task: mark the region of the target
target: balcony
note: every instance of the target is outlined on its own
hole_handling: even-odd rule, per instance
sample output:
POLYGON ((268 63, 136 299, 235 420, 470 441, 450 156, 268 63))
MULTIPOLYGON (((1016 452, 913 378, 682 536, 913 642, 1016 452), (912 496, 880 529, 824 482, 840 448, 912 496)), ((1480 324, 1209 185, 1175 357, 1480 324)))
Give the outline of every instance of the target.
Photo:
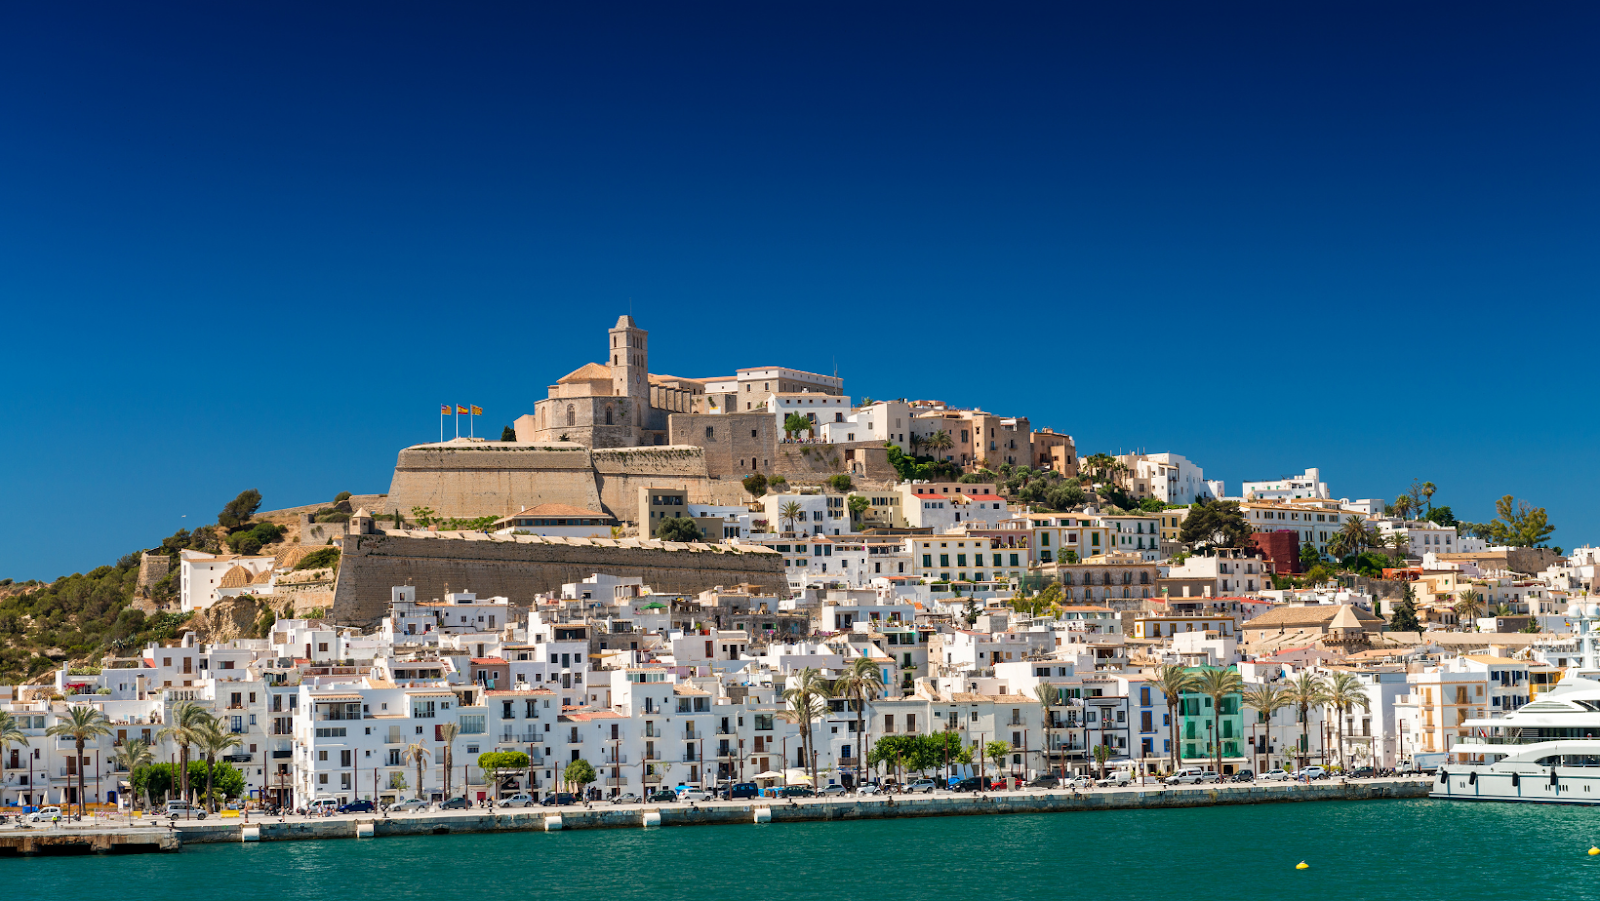
POLYGON ((603 780, 603 784, 609 787, 620 787, 628 785, 628 780, 626 776, 617 776, 615 777, 608 777, 603 780))
POLYGON ((223 756, 222 759, 227 762, 234 763, 249 763, 252 759, 252 754, 245 752, 241 753, 231 753, 223 756))
POLYGON ((679 762, 686 763, 699 763, 703 760, 694 753, 686 753, 679 758, 679 762))
POLYGON ((597 766, 609 766, 628 765, 630 762, 628 754, 609 756, 597 762, 597 766))
POLYGON ((577 733, 571 733, 565 737, 567 744, 579 744, 583 743, 584 739, 582 735, 577 733))
POLYGON ((541 741, 540 734, 530 731, 518 734, 510 732, 503 733, 500 739, 500 743, 512 743, 531 744, 541 741))

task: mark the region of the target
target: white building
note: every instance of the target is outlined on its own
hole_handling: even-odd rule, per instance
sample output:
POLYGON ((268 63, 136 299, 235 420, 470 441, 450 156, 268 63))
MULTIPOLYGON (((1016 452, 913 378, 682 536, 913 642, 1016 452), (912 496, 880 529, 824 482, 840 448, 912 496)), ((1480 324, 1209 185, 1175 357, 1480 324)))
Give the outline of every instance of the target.
POLYGON ((810 432, 792 436, 799 438, 822 438, 821 426, 825 423, 842 424, 852 411, 851 400, 846 396, 807 391, 798 392, 774 392, 766 399, 768 412, 774 416, 778 433, 784 433, 788 416, 797 414, 807 419, 812 425, 810 432))
POLYGON ((1286 476, 1275 480, 1255 481, 1247 481, 1243 483, 1242 492, 1244 498, 1258 500, 1331 499, 1326 483, 1320 482, 1320 469, 1308 468, 1303 474, 1296 476, 1286 476))
POLYGON ((1214 498, 1210 484, 1204 478, 1203 469, 1181 455, 1173 453, 1145 454, 1130 453, 1117 456, 1117 460, 1127 467, 1127 474, 1121 478, 1124 487, 1135 499, 1154 498, 1165 503, 1179 505, 1191 504, 1198 500, 1214 498))

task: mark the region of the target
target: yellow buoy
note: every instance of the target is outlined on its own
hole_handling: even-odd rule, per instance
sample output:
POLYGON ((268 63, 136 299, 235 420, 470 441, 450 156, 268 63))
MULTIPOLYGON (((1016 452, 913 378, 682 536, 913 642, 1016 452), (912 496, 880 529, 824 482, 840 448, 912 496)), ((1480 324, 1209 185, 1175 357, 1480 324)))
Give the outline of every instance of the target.
POLYGON ((1309 865, 1305 861, 1301 861, 1296 865, 1296 869, 1299 870, 1308 869, 1309 865))
POLYGON ((1592 847, 1588 851, 1589 856, 1600 856, 1600 847, 1592 847))

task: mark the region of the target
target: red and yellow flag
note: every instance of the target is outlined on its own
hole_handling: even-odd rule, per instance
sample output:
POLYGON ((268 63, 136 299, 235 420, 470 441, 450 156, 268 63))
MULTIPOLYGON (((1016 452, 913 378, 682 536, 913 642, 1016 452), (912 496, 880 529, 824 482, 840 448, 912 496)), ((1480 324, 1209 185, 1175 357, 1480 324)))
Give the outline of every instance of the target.
POLYGON ((483 411, 481 407, 475 405, 471 405, 470 410, 472 415, 483 415, 483 411))
POLYGON ((441 415, 450 415, 452 411, 451 405, 447 404, 443 404, 441 407, 441 415))
POLYGON ((467 407, 460 405, 456 405, 456 413, 459 415, 465 415, 469 413, 469 411, 467 407))

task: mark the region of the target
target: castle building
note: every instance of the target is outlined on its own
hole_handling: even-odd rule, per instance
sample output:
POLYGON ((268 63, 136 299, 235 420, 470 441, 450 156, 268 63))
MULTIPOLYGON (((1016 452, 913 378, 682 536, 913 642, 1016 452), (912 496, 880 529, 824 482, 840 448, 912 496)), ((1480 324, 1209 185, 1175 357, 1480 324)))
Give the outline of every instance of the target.
POLYGON ((831 394, 842 393, 842 379, 773 367, 740 370, 736 376, 699 379, 649 373, 648 332, 638 327, 630 315, 622 315, 608 333, 607 362, 586 364, 549 386, 547 398, 536 402, 534 412, 518 418, 513 425, 519 443, 540 444, 572 442, 592 449, 664 445, 668 443, 668 416, 674 413, 731 413, 739 409, 739 393, 756 394, 756 385, 766 383, 759 399, 764 402, 775 384, 782 390, 813 390, 831 394), (714 386, 716 398, 708 398, 708 386, 714 386))

